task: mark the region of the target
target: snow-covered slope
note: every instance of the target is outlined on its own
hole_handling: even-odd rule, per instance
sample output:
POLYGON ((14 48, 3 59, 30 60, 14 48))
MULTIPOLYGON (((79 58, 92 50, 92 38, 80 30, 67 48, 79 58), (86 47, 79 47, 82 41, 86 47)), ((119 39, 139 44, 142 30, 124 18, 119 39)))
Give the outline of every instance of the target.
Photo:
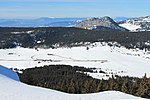
POLYGON ((144 17, 134 18, 123 21, 118 22, 119 25, 131 31, 150 31, 150 16, 148 16, 144 17))
POLYGON ((120 26, 125 28, 133 32, 136 31, 142 27, 140 25, 136 25, 129 23, 122 23, 124 24, 119 24, 120 26))
POLYGON ((116 91, 110 91, 98 93, 90 94, 69 94, 61 92, 55 91, 55 90, 40 88, 41 87, 30 86, 17 81, 11 79, 0 74, 0 100, 111 100, 132 100, 138 99, 142 100, 142 98, 137 97, 116 91))
POLYGON ((83 66, 89 68, 96 68, 97 72, 97 73, 87 73, 94 77, 99 79, 104 78, 108 78, 112 76, 113 75, 127 76, 143 77, 146 72, 148 77, 149 75, 150 77, 150 51, 145 52, 144 50, 142 51, 137 49, 133 50, 134 49, 129 50, 124 48, 124 47, 119 48, 117 47, 111 47, 104 43, 103 44, 99 43, 95 43, 88 46, 89 48, 87 51, 87 47, 83 46, 84 47, 63 48, 51 49, 35 49, 21 48, 0 50, 0 64, 5 66, 22 69, 29 68, 37 66, 40 66, 54 64, 63 64, 70 65, 83 66), (105 73, 98 73, 101 70, 107 73, 103 74, 105 73), (104 45, 106 46, 101 46, 104 45))

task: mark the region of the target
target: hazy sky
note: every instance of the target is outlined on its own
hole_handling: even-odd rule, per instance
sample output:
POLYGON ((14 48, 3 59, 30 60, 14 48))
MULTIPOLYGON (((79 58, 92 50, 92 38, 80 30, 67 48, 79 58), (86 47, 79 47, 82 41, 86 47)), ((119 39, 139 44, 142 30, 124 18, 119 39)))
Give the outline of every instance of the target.
POLYGON ((0 0, 0 18, 29 18, 48 17, 98 17, 107 16, 114 17, 121 16, 130 17, 134 17, 145 16, 150 15, 150 0, 0 0))

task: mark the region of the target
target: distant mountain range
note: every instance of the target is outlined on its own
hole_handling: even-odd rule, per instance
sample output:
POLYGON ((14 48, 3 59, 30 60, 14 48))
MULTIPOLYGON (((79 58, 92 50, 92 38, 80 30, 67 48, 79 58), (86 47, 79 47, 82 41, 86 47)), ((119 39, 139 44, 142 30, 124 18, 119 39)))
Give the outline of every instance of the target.
POLYGON ((74 25, 85 19, 86 18, 55 18, 41 17, 43 18, 33 19, 0 19, 0 27, 50 27, 48 26, 54 27, 58 26, 59 27, 66 27, 74 25))
POLYGON ((150 16, 135 18, 121 17, 111 18, 107 16, 99 18, 52 18, 44 17, 36 19, 0 19, 0 27, 76 27, 88 29, 97 30, 111 30, 128 31, 134 32, 137 31, 150 31, 150 16))

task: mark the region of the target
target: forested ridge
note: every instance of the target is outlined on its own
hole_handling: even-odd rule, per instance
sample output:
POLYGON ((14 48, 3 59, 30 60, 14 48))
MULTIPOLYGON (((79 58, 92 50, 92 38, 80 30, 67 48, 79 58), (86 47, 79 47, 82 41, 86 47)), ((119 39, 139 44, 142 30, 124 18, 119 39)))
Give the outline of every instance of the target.
POLYGON ((150 49, 150 45, 147 45, 147 43, 150 43, 150 32, 129 32, 111 31, 105 31, 87 30, 78 28, 68 27, 48 27, 30 28, 6 28, 2 27, 4 28, 0 28, 0 48, 13 48, 19 45, 19 46, 33 48, 37 47, 46 48, 54 48, 55 43, 56 44, 59 44, 59 46, 71 46, 82 45, 81 43, 89 42, 93 43, 94 42, 116 42, 122 46, 124 46, 127 48, 131 48, 150 49))

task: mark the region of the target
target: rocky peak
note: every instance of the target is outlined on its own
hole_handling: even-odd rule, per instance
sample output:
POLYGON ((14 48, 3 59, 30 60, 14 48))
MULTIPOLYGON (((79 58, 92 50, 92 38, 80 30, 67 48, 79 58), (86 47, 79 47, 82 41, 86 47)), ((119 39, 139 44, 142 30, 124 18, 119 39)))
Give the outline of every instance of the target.
POLYGON ((101 30, 106 30, 104 29, 109 30, 107 29, 112 30, 128 31, 126 29, 119 26, 114 20, 107 16, 100 18, 93 18, 87 19, 83 21, 82 21, 74 27, 77 27, 87 29, 91 29, 94 30, 92 29, 101 30))

